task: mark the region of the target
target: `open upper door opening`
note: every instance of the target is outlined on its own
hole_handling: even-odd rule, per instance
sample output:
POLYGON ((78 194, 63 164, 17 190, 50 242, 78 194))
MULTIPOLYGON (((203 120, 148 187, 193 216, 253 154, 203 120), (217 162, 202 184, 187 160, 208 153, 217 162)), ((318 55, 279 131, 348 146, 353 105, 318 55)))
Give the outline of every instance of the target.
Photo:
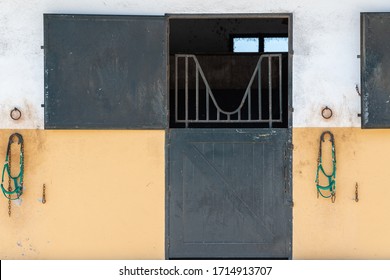
POLYGON ((170 18, 169 23, 169 32, 170 76, 169 86, 170 124, 170 128, 265 128, 269 127, 284 128, 288 127, 288 71, 289 21, 288 17, 248 18, 244 17, 220 18, 209 18, 170 18))

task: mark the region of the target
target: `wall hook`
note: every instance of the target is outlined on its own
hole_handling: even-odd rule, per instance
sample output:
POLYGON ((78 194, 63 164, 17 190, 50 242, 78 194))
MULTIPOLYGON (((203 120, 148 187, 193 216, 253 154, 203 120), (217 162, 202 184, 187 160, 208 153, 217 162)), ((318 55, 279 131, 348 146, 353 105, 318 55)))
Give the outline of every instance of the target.
POLYGON ((15 106, 13 110, 11 110, 10 115, 10 117, 14 120, 19 120, 21 118, 22 114, 20 110, 17 108, 15 106))
POLYGON ((324 119, 329 119, 333 116, 333 112, 328 106, 324 106, 326 107, 322 109, 321 114, 324 119))
POLYGON ((42 199, 42 204, 45 204, 46 202, 46 186, 47 185, 43 184, 43 188, 42 199))
POLYGON ((359 201, 358 192, 358 184, 356 181, 355 190, 355 202, 358 202, 359 201))

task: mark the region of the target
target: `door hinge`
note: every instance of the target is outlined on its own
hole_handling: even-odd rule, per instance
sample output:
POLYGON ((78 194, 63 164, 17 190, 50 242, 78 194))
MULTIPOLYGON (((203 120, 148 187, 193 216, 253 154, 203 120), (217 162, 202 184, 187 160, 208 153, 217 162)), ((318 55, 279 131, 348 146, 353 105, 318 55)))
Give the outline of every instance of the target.
POLYGON ((287 109, 291 112, 294 112, 294 108, 291 106, 287 109))

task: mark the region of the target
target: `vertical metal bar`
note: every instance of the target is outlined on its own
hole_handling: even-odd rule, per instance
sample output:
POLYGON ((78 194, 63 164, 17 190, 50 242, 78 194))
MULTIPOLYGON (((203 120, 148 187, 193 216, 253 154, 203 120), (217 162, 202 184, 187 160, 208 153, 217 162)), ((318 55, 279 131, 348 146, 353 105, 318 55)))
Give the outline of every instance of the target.
POLYGON ((258 105, 259 117, 259 121, 263 120, 262 119, 262 79, 261 74, 262 58, 259 60, 258 69, 258 105))
POLYGON ((272 58, 273 57, 269 56, 268 61, 268 78, 269 96, 269 127, 272 128, 272 58))
POLYGON ((209 89, 206 85, 206 121, 210 120, 209 119, 209 89))
POLYGON ((188 56, 186 56, 185 59, 185 121, 186 129, 188 126, 188 56))
POLYGON ((251 87, 249 87, 248 98, 248 120, 251 120, 252 119, 251 108, 251 87))
POLYGON ((196 120, 199 120, 199 75, 198 70, 199 72, 198 65, 195 60, 196 68, 196 120))
POLYGON ((237 112, 238 116, 238 120, 241 120, 241 110, 242 108, 237 112))
POLYGON ((178 120, 178 56, 175 56, 175 122, 179 121, 178 120))
POLYGON ((227 120, 230 120, 230 114, 227 114, 227 120))
POLYGON ((279 108, 280 112, 279 117, 280 121, 282 121, 282 57, 283 56, 279 55, 279 108))
POLYGON ((217 121, 221 120, 220 119, 220 112, 217 108, 217 121))

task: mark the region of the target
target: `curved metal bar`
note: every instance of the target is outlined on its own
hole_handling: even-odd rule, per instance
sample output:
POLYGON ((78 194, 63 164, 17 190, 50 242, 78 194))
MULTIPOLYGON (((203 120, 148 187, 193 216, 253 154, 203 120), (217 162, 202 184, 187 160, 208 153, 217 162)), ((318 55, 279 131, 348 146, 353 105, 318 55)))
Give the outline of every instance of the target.
POLYGON ((218 104, 207 81, 207 80, 198 60, 197 59, 195 55, 185 55, 188 57, 192 57, 194 60, 203 80, 205 84, 209 94, 218 112, 227 115, 232 115, 238 113, 242 108, 248 96, 251 87, 258 71, 259 67, 261 67, 261 63, 263 58, 265 57, 269 57, 271 55, 261 55, 257 63, 253 73, 240 104, 236 110, 232 111, 226 111, 222 109, 221 108, 218 104))
MULTIPOLYGON (((209 99, 211 98, 212 102, 216 109, 217 114, 216 121, 221 122, 226 121, 220 119, 221 114, 226 115, 228 123, 235 120, 231 120, 231 116, 238 113, 238 121, 243 122, 254 121, 252 118, 251 108, 248 108, 248 120, 241 120, 241 112, 247 99, 249 107, 251 104, 251 88, 257 75, 259 86, 258 92, 259 98, 259 118, 255 120, 263 123, 261 111, 261 67, 264 58, 268 58, 268 64, 271 64, 271 58, 277 58, 279 63, 279 100, 280 114, 279 119, 272 119, 272 116, 263 122, 279 122, 282 120, 281 103, 282 95, 281 82, 282 54, 262 54, 259 58, 241 101, 238 107, 232 111, 223 110, 219 105, 213 93, 200 64, 196 56, 192 54, 176 54, 175 59, 175 118, 177 122, 184 122, 187 124, 190 122, 200 122, 199 115, 199 79, 204 83, 206 91, 206 121, 215 121, 210 119, 209 108, 210 104, 209 99), (196 111, 196 115, 195 120, 190 120, 188 114, 188 60, 189 58, 193 59, 195 66, 196 96, 195 95, 196 111), (178 119, 178 58, 185 58, 185 112, 185 120, 182 121, 178 119)), ((269 75, 268 82, 270 85, 269 94, 271 94, 271 87, 272 83, 271 78, 271 72, 269 75)), ((268 69, 269 72, 272 70, 268 69)))

